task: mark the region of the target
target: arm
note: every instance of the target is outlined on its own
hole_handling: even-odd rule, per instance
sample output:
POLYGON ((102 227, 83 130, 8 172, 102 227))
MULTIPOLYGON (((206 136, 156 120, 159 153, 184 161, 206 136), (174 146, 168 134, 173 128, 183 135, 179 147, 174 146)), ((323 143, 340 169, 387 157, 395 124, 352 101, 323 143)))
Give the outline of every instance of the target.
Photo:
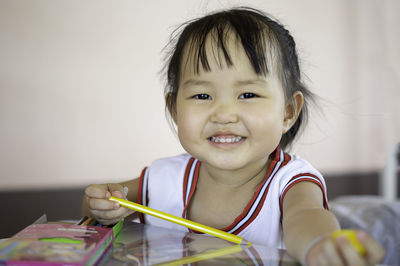
POLYGON ((330 211, 323 209, 323 195, 320 188, 313 183, 307 182, 300 182, 292 187, 287 193, 284 199, 283 206, 283 218, 282 223, 284 234, 284 240, 288 253, 300 261, 302 260, 305 252, 308 252, 306 260, 308 265, 374 265, 383 259, 384 251, 380 245, 365 232, 358 232, 358 239, 365 248, 367 252, 366 256, 361 256, 345 237, 340 237, 334 240, 331 236, 332 232, 341 228, 335 216, 330 211), (309 245, 316 240, 319 240, 308 250, 309 245))
POLYGON ((291 188, 287 193, 284 199, 283 206, 283 216, 282 223, 284 234, 284 240, 288 253, 300 261, 303 255, 306 250, 307 246, 315 239, 321 236, 329 234, 336 230, 340 229, 339 223, 334 215, 323 207, 323 195, 320 188, 316 184, 309 182, 300 182, 291 188))
POLYGON ((121 198, 125 198, 123 187, 128 187, 128 192, 127 199, 134 202, 137 202, 139 183, 139 177, 125 182, 93 185, 86 187, 82 205, 82 215, 92 217, 104 224, 112 224, 133 213, 133 211, 127 209, 118 205, 120 204, 108 200, 109 196, 113 196, 121 198))

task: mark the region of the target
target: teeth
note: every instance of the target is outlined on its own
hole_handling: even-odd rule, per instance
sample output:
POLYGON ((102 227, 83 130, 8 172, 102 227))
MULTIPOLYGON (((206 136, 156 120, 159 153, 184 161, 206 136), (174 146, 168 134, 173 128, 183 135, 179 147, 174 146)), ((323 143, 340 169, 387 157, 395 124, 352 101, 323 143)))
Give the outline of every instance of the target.
POLYGON ((213 142, 220 143, 233 143, 241 141, 243 138, 239 136, 235 136, 237 137, 211 137, 211 141, 213 142))

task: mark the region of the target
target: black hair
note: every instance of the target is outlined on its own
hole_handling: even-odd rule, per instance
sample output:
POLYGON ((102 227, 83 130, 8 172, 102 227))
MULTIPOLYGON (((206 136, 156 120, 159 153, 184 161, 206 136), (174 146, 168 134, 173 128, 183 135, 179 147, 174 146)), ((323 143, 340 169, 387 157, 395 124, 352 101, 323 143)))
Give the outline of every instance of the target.
POLYGON ((256 74, 267 75, 271 70, 271 66, 276 66, 284 91, 286 101, 292 100, 292 96, 296 91, 300 91, 304 97, 303 107, 294 125, 281 137, 280 146, 285 149, 291 144, 308 118, 308 103, 314 100, 314 94, 308 90, 302 81, 295 41, 287 29, 276 20, 259 10, 247 7, 240 7, 209 14, 200 18, 191 20, 183 24, 172 33, 166 56, 164 68, 166 79, 165 95, 167 104, 167 109, 172 116, 176 109, 176 102, 185 49, 189 49, 189 54, 193 56, 195 65, 195 71, 199 71, 200 64, 205 71, 211 71, 206 54, 206 41, 209 35, 213 34, 215 44, 229 67, 233 64, 226 46, 226 40, 231 32, 235 34, 242 46, 256 74), (268 60, 276 61, 270 63, 268 60))

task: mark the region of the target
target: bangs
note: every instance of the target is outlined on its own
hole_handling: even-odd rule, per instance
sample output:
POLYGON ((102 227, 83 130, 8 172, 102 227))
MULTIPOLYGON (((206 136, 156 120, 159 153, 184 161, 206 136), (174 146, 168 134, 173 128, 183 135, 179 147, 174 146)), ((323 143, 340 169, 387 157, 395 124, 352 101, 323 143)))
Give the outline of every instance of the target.
POLYGON ((234 65, 230 55, 228 45, 230 38, 236 38, 238 46, 241 45, 256 74, 264 76, 268 74, 273 63, 273 55, 277 54, 275 42, 272 34, 265 34, 269 31, 267 27, 253 18, 248 16, 244 17, 237 16, 231 12, 226 12, 223 16, 213 17, 212 15, 205 21, 199 22, 195 21, 184 30, 190 33, 185 41, 185 52, 187 56, 181 57, 187 60, 180 65, 186 67, 189 61, 193 64, 193 68, 197 74, 201 68, 205 71, 211 71, 208 57, 213 56, 213 61, 214 59, 221 68, 224 64, 229 67, 234 65))
POLYGON ((172 37, 167 47, 173 48, 168 52, 167 50, 165 61, 169 63, 164 66, 167 71, 166 75, 169 88, 167 91, 174 93, 179 84, 181 68, 193 63, 193 70, 198 74, 201 67, 205 71, 210 71, 209 56, 214 56, 214 60, 221 66, 225 64, 229 67, 233 65, 232 57, 229 53, 228 44, 229 38, 235 37, 245 53, 256 74, 266 76, 275 66, 279 73, 279 63, 280 53, 278 41, 274 33, 269 27, 263 15, 255 12, 252 12, 244 14, 242 9, 225 11, 209 15, 200 19, 191 20, 182 25, 173 32, 172 37), (211 50, 212 52, 207 54, 207 50, 211 50), (210 44, 212 49, 207 49, 210 44))

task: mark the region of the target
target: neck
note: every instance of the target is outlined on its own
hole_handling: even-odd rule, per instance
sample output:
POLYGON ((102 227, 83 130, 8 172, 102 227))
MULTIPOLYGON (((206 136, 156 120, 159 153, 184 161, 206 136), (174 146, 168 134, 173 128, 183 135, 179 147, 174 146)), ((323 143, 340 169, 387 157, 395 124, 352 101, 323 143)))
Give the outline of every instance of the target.
POLYGON ((251 165, 240 169, 228 170, 216 168, 210 165, 203 163, 201 164, 200 173, 201 178, 203 181, 207 180, 211 182, 220 189, 235 190, 233 189, 243 188, 243 186, 252 186, 256 187, 264 178, 266 174, 271 161, 272 160, 267 158, 266 160, 262 160, 251 165))

